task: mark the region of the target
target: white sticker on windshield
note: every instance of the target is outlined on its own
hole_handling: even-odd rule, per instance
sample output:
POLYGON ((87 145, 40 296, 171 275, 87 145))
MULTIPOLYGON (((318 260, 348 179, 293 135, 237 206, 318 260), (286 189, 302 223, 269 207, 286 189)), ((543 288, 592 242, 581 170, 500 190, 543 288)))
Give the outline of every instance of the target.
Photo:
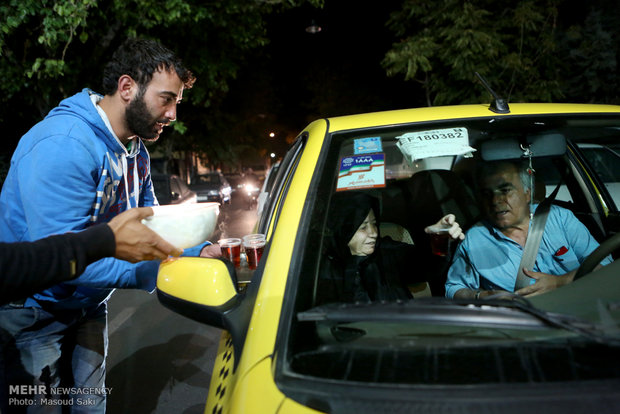
POLYGON ((466 154, 477 151, 469 145, 468 133, 465 127, 455 128, 441 129, 407 133, 398 137, 397 146, 410 162, 426 158, 442 156, 450 156, 466 154))

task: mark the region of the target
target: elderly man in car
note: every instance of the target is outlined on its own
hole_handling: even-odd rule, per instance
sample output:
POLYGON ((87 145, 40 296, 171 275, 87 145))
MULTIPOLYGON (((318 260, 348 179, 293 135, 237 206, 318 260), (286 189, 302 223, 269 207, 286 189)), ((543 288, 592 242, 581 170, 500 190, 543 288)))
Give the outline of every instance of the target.
MULTIPOLYGON (((468 231, 465 239, 458 248, 446 281, 446 297, 458 299, 481 299, 504 292, 513 292, 522 296, 531 296, 543 293, 572 282, 576 272, 580 265, 599 245, 585 226, 569 210, 551 205, 533 270, 523 269, 523 273, 530 278, 529 285, 515 290, 516 280, 530 226, 530 212, 534 212, 538 205, 530 205, 532 193, 529 175, 526 168, 519 164, 502 161, 483 164, 477 171, 477 182, 485 218, 468 231)), ((609 263, 612 259, 608 257, 601 261, 602 265, 609 263)))

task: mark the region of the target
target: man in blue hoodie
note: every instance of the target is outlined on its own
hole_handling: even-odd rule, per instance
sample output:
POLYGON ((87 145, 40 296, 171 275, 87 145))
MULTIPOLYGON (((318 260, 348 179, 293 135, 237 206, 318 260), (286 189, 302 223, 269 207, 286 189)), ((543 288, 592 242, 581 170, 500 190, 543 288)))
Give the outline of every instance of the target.
MULTIPOLYGON (((106 222, 126 209, 157 204, 150 177, 150 158, 143 141, 156 141, 163 128, 176 118, 176 108, 185 89, 192 87, 195 77, 170 50, 151 40, 129 39, 117 50, 104 69, 103 96, 87 89, 63 101, 22 137, 13 156, 0 198, 0 242, 33 241, 50 235, 82 230, 98 223, 106 222)), ((80 400, 93 412, 105 412, 105 359, 107 351, 107 300, 115 288, 133 288, 154 291, 159 261, 146 261, 135 264, 113 258, 105 258, 92 264, 78 277, 37 293, 21 302, 0 306, 0 384, 0 401, 13 397, 27 398, 29 394, 11 395, 17 385, 28 385, 34 402, 49 409, 54 405, 80 400), (63 397, 53 392, 61 386, 72 392, 63 397)), ((209 255, 202 245, 185 251, 186 255, 209 255)))

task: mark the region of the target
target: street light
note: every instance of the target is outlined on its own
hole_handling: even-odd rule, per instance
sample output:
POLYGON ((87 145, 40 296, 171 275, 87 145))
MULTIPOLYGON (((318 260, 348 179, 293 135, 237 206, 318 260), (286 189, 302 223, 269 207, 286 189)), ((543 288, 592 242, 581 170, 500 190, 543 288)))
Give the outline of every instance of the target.
POLYGON ((312 34, 316 34, 320 32, 321 32, 322 28, 318 25, 314 19, 312 19, 310 25, 306 27, 305 31, 308 33, 312 34))
POLYGON ((274 132, 270 132, 269 135, 269 137, 274 138, 275 137, 275 133, 274 132))

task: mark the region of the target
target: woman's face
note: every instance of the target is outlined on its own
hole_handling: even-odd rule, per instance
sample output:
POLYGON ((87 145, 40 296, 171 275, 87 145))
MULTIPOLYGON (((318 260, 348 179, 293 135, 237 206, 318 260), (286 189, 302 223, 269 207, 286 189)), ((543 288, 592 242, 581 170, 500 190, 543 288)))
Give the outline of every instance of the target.
POLYGON ((376 223, 376 219, 373 211, 371 208, 367 216, 351 239, 348 244, 352 255, 357 256, 366 256, 370 255, 374 252, 378 234, 376 223))

